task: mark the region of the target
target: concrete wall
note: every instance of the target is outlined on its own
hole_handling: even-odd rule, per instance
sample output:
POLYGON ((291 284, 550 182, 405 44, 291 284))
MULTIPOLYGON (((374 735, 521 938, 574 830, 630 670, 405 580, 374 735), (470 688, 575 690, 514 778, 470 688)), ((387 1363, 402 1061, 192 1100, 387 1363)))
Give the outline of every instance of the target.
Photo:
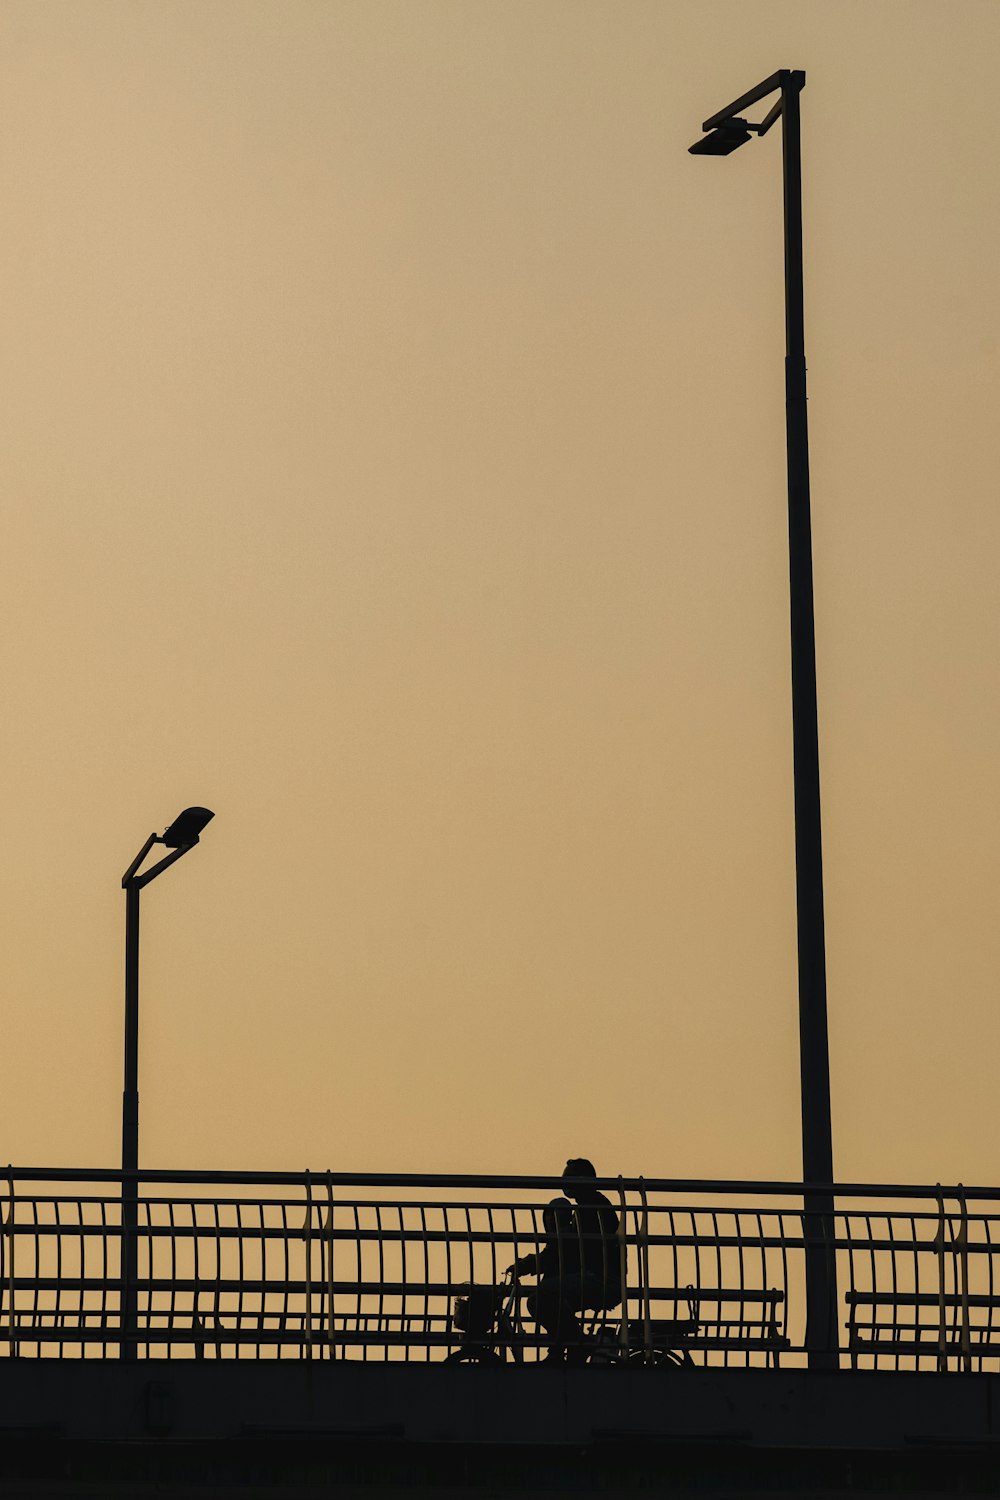
POLYGON ((13 1495, 44 1482, 60 1493, 144 1491, 149 1484, 185 1495, 199 1485, 238 1485, 241 1493, 363 1493, 367 1495, 453 1491, 457 1494, 637 1493, 651 1485, 666 1492, 749 1493, 779 1486, 826 1495, 918 1487, 945 1494, 956 1484, 1000 1491, 1000 1378, 986 1376, 607 1368, 565 1369, 309 1362, 83 1362, 0 1359, 0 1494, 13 1495))

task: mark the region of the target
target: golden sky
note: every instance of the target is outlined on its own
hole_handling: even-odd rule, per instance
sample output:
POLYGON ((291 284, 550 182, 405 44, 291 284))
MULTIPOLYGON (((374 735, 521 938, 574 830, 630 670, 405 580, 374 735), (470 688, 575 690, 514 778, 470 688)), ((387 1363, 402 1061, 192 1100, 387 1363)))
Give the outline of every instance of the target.
POLYGON ((784 451, 780 131, 720 161, 687 155, 703 119, 779 67, 804 68, 806 282, 835 1159, 839 1179, 997 1182, 1000 561, 996 115, 997 0, 190 0, 0 0, 0 152, 3 454, 4 953, 0 1158, 24 1165, 115 1165, 120 1145, 123 871, 146 836, 192 802, 217 811, 201 845, 143 896, 140 1155, 145 1166, 547 1172, 584 1153, 605 1173, 766 1178, 800 1175, 784 451))

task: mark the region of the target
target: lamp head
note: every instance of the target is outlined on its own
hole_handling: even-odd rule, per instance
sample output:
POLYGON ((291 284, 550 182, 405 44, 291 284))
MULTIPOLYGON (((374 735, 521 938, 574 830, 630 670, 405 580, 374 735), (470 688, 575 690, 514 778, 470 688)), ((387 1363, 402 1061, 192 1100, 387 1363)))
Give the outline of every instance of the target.
POLYGON ((689 148, 689 154, 697 154, 717 156, 725 156, 750 140, 751 134, 742 120, 734 119, 725 122, 711 131, 689 148))
POLYGON ((198 842, 200 834, 208 823, 214 816, 213 812, 203 807, 194 806, 184 809, 174 820, 164 832, 159 841, 169 848, 176 848, 189 846, 198 842))

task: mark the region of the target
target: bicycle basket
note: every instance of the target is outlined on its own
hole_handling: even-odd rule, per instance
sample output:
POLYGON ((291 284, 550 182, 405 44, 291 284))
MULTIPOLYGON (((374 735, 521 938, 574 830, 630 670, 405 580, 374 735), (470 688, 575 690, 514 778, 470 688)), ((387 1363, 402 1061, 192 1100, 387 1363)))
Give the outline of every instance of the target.
POLYGON ((456 1328, 470 1337, 483 1337, 492 1329, 502 1298, 502 1290, 492 1286, 473 1285, 469 1286, 467 1294, 455 1297, 453 1312, 453 1321, 456 1328))

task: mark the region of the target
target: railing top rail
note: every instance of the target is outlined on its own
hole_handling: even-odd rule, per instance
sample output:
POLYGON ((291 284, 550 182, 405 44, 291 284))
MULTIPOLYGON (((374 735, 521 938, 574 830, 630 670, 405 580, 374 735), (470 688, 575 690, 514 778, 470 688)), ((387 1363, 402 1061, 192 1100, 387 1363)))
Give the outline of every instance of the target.
MULTIPOLYGON (((522 1189, 553 1193, 564 1189, 563 1177, 520 1174, 392 1173, 345 1172, 329 1170, 267 1171, 156 1169, 128 1173, 106 1168, 9 1167, 0 1169, 0 1179, 12 1183, 119 1183, 133 1180, 152 1185, 232 1186, 357 1187, 425 1189, 522 1189)), ((698 1179, 613 1176, 589 1180, 603 1192, 716 1194, 730 1196, 740 1194, 795 1197, 831 1195, 840 1198, 963 1198, 967 1201, 1000 1199, 1000 1187, 954 1184, 814 1183, 721 1179, 698 1179)))

